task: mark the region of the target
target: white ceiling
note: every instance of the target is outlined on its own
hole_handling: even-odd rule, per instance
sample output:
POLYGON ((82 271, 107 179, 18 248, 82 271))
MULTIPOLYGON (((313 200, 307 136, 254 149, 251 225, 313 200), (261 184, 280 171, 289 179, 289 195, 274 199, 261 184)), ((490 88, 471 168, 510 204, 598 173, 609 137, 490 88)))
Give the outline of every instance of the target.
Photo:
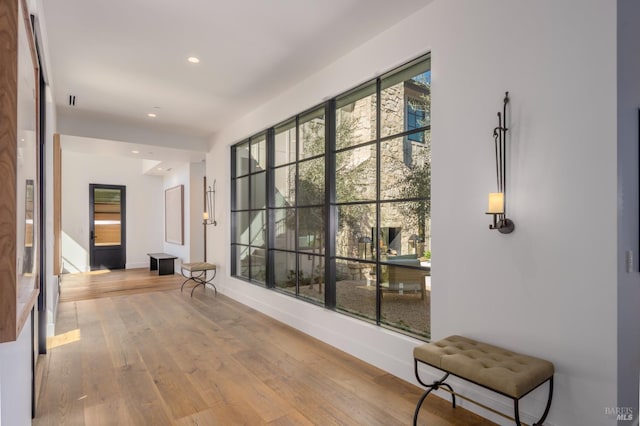
POLYGON ((203 152, 158 146, 150 146, 146 144, 141 144, 69 135, 61 135, 61 147, 63 151, 67 151, 85 154, 99 155, 106 157, 126 157, 141 160, 141 173, 149 175, 165 176, 186 163, 205 162, 205 156, 203 152))
POLYGON ((227 123, 241 117, 275 95, 342 56, 368 39, 428 4, 430 0, 147 0, 43 0, 43 5, 48 43, 48 74, 53 87, 55 103, 64 115, 83 112, 121 118, 148 126, 160 126, 189 134, 210 135, 227 123), (193 65, 186 60, 190 56, 197 56, 202 62, 193 65), (76 95, 76 107, 68 107, 69 95, 76 95), (149 112, 157 113, 157 118, 146 117, 149 112))

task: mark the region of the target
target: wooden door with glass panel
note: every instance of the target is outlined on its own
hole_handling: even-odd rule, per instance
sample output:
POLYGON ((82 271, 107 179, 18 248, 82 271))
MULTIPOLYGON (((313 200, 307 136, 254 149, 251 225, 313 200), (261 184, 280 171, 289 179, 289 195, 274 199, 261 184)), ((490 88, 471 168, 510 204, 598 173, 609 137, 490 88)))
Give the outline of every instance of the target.
POLYGON ((117 185, 90 184, 90 260, 91 270, 108 269, 124 269, 126 261, 126 187, 117 185))

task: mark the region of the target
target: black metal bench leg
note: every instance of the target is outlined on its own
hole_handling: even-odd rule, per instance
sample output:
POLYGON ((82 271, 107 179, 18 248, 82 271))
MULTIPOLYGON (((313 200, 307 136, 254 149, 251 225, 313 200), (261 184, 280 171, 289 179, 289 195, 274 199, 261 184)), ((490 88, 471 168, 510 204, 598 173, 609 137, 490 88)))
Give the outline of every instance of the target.
POLYGON ((188 278, 188 279, 184 281, 181 287, 181 292, 182 292, 184 287, 187 282, 193 280, 192 278, 188 278))
POLYGON ((449 389, 450 392, 452 397, 452 407, 455 408, 456 408, 456 401, 455 394, 452 388, 449 384, 445 383, 441 383, 440 386, 449 389))
MULTIPOLYGON (((547 403, 544 412, 542 416, 538 421, 533 424, 533 426, 542 426, 549 412, 552 400, 553 392, 553 375, 549 380, 549 393, 547 403)), ((519 418, 519 400, 514 398, 514 407, 515 419, 516 425, 521 426, 521 422, 519 418)))
MULTIPOLYGON (((449 374, 450 373, 446 373, 441 379, 437 380, 430 384, 425 384, 420 378, 418 373, 417 360, 415 360, 415 371, 416 377, 419 383, 428 388, 424 393, 418 402, 415 409, 414 413, 413 422, 413 426, 417 426, 417 420, 421 406, 426 398, 433 390, 437 390, 440 386, 446 387, 453 392, 451 386, 443 382, 448 378, 449 374)), ((455 409, 455 396, 452 392, 453 402, 453 406, 455 409)))
POLYGON ((202 285, 204 289, 205 287, 205 282, 202 278, 203 274, 204 275, 206 280, 206 271, 200 271, 200 273, 196 275, 192 274, 192 278, 195 283, 195 284, 191 291, 191 297, 193 297, 194 290, 199 286, 202 285))
POLYGON ((514 411, 515 413, 514 418, 517 426, 521 426, 521 423, 519 417, 519 401, 518 399, 514 399, 514 411))
POLYGON ((214 295, 218 296, 217 295, 217 288, 213 282, 212 282, 216 275, 217 272, 214 268, 211 278, 207 279, 207 270, 199 272, 201 273, 188 279, 192 280, 196 283, 191 292, 191 298, 193 295, 194 291, 198 286, 202 285, 205 290, 208 283, 213 286, 214 291, 214 295))
POLYGON ((535 423, 534 422, 534 426, 539 425, 543 425, 544 422, 549 412, 552 400, 553 392, 553 375, 549 380, 549 392, 547 404, 545 408, 545 410, 541 418, 535 423))
POLYGON ((193 297, 194 290, 199 286, 202 285, 204 289, 205 287, 206 286, 202 283, 199 283, 199 282, 192 288, 191 293, 191 297, 193 297))

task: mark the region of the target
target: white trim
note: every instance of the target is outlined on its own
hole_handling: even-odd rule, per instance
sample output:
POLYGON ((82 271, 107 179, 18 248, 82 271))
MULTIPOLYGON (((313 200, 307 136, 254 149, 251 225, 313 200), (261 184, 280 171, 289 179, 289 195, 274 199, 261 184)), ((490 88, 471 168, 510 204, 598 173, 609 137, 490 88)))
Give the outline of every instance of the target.
MULTIPOLYGON (((270 317, 324 342, 421 388, 414 375, 413 348, 422 343, 422 341, 310 303, 230 277, 222 277, 221 281, 215 283, 219 292, 270 317), (361 337, 357 340, 350 337, 356 335, 361 337)), ((449 380, 455 391, 471 398, 491 408, 511 416, 513 415, 513 404, 511 400, 455 377, 449 380)), ((541 416, 547 400, 548 385, 545 384, 520 401, 520 416, 522 421, 531 424, 541 416)), ((506 424, 505 419, 480 407, 458 398, 457 405, 499 424, 506 424)), ((437 370, 421 366, 420 371, 423 380, 435 379, 439 378, 437 370)), ((450 402, 450 394, 439 390, 436 395, 450 402)), ((550 426, 556 425, 545 421, 550 426)))

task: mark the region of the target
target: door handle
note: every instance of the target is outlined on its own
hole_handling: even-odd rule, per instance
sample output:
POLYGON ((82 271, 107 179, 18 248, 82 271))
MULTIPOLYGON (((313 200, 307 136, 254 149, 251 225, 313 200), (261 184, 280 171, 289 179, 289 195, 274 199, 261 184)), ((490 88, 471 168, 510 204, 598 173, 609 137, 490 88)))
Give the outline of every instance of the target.
POLYGON ((94 231, 90 231, 90 240, 94 240, 95 236, 94 233, 94 231))

